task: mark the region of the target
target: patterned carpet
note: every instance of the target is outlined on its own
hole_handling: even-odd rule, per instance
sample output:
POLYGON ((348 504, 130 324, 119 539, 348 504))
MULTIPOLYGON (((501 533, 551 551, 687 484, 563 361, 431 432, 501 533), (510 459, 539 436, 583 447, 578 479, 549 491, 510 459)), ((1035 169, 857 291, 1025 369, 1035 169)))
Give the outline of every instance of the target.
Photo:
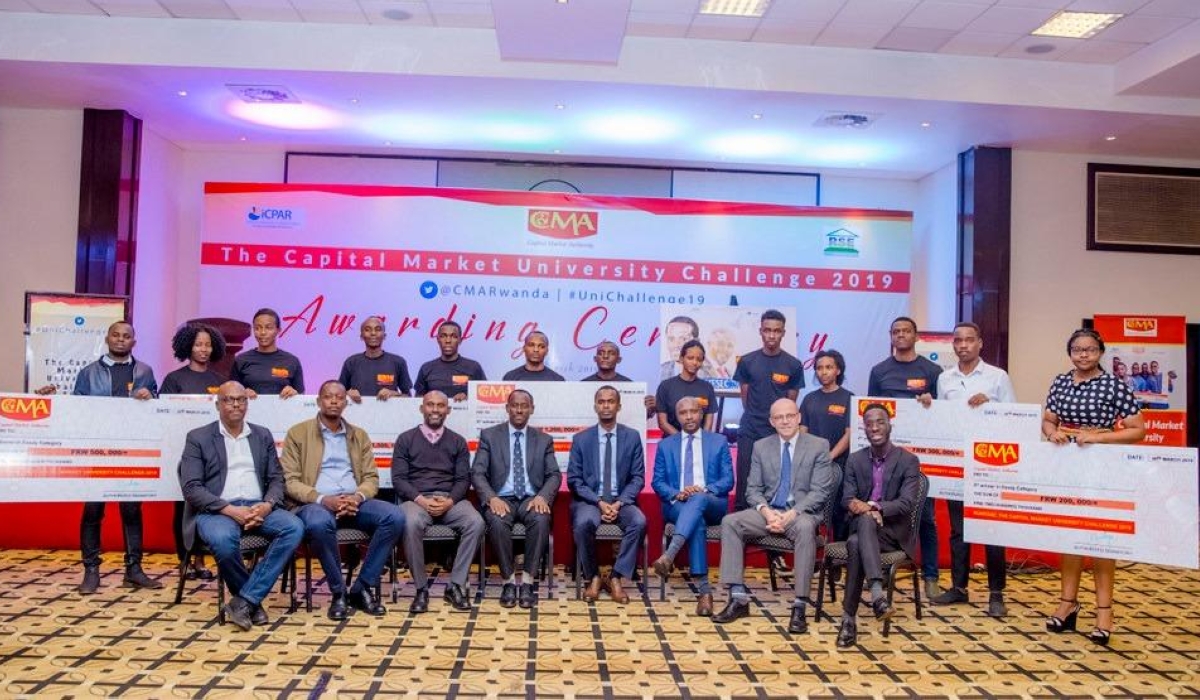
MULTIPOLYGON (((402 585, 400 602, 380 621, 360 614, 338 624, 324 618, 325 595, 315 598, 321 609, 286 614, 287 597, 276 592, 269 600, 271 625, 244 633, 216 621, 215 584, 190 583, 182 605, 172 606, 176 576, 171 555, 150 556, 146 570, 167 584, 162 591, 140 592, 121 588, 117 558, 109 556, 100 593, 85 599, 73 591, 80 574, 76 552, 0 551, 0 697, 404 698, 421 697, 472 698, 855 698, 862 697, 1057 698, 1200 697, 1200 574, 1139 565, 1118 571, 1118 627, 1110 650, 1090 645, 1081 634, 1051 635, 1043 631, 1043 618, 1058 596, 1055 574, 1010 576, 1007 620, 993 621, 978 607, 926 608, 924 620, 915 620, 910 598, 901 596, 890 638, 883 638, 870 615, 861 616, 858 648, 835 649, 836 625, 824 620, 794 638, 787 634, 787 595, 771 593, 764 570, 751 571, 754 616, 721 628, 692 615, 694 594, 677 575, 664 602, 658 602, 657 578, 652 577, 651 597, 620 606, 605 598, 593 606, 574 600, 569 579, 556 577, 554 596, 533 613, 499 608, 494 576, 485 602, 470 613, 449 612, 440 595, 444 572, 435 584, 429 613, 412 618, 406 613, 411 586, 402 585)), ((1086 595, 1079 628, 1092 628, 1094 604, 1086 595)))

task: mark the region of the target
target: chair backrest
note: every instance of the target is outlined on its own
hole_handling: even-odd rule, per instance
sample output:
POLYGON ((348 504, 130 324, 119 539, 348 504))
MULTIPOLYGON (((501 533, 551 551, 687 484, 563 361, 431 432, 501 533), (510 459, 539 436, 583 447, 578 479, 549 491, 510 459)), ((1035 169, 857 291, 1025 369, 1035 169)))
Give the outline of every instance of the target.
POLYGON ((910 517, 911 521, 911 527, 913 532, 918 532, 920 516, 929 490, 929 481, 927 476, 923 472, 918 472, 919 486, 918 498, 914 509, 910 517))
POLYGON ((827 531, 827 535, 831 540, 834 529, 833 517, 836 504, 842 496, 843 473, 843 467, 835 462, 832 466, 833 474, 833 489, 831 493, 824 504, 822 521, 827 531))

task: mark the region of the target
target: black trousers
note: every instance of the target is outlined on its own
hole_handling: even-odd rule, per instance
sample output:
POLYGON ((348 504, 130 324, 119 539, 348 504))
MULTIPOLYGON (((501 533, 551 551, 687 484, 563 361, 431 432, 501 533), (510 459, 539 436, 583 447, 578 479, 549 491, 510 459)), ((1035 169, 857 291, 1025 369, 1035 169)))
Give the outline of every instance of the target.
POLYGON ((504 498, 510 508, 508 514, 502 517, 495 515, 485 504, 482 512, 487 525, 487 537, 496 555, 501 576, 507 580, 515 572, 512 529, 515 523, 523 523, 526 529, 524 571, 531 579, 539 571, 542 560, 546 555, 551 527, 551 515, 533 512, 526 507, 533 497, 528 497, 519 501, 514 498, 504 498))
POLYGON ((869 581, 882 580, 881 553, 896 551, 902 548, 887 530, 880 529, 870 512, 850 518, 850 533, 846 543, 848 556, 846 581, 843 602, 843 610, 852 617, 856 615, 861 599, 864 579, 869 581))
MULTIPOLYGON (((101 528, 106 506, 106 502, 85 502, 80 527, 80 537, 82 560, 85 567, 98 567, 101 562, 101 528)), ((141 565, 143 551, 143 527, 141 503, 123 501, 118 503, 123 529, 125 548, 124 564, 126 568, 141 565)))
MULTIPOLYGON (((966 590, 969 581, 970 567, 970 544, 963 540, 963 503, 959 501, 947 500, 951 527, 950 535, 952 586, 966 590)), ((1003 546, 985 545, 985 557, 988 580, 989 591, 1003 591, 1006 585, 1006 551, 1003 546)))

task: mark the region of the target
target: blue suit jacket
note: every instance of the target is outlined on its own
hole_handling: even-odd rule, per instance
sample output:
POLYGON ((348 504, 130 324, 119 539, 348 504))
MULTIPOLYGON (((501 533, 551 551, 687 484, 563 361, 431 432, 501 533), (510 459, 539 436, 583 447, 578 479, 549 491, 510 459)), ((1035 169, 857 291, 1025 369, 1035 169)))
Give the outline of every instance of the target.
MULTIPOLYGON (((569 456, 568 471, 568 486, 574 499, 595 505, 600 501, 602 478, 599 452, 600 448, 599 432, 596 426, 591 426, 574 436, 569 456)), ((613 485, 617 500, 626 505, 635 505, 637 497, 645 485, 644 453, 638 432, 618 423, 616 430, 617 449, 614 458, 616 469, 616 481, 613 485)))
MULTIPOLYGON (((700 434, 706 492, 720 498, 726 498, 734 483, 732 462, 727 440, 722 436, 712 432, 701 430, 700 434)), ((679 492, 682 476, 681 456, 684 434, 680 432, 663 439, 658 445, 652 478, 652 488, 664 503, 672 501, 679 492)))

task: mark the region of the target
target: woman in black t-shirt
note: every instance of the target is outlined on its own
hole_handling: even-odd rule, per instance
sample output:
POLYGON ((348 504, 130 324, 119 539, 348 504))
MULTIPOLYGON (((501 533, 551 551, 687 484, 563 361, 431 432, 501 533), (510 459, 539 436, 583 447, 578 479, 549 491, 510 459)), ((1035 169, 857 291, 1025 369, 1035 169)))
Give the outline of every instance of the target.
POLYGON ((697 340, 690 340, 683 345, 680 351, 681 370, 679 375, 663 380, 658 387, 656 394, 657 421, 664 438, 679 431, 680 425, 675 414, 675 404, 684 397, 695 397, 700 403, 704 416, 702 428, 712 432, 717 408, 717 397, 711 383, 698 377, 705 364, 706 353, 703 345, 697 340))
POLYGON ((274 394, 286 399, 304 392, 302 367, 298 357, 279 348, 276 343, 281 323, 278 313, 271 308, 262 308, 255 312, 252 321, 252 330, 257 346, 238 355, 235 359, 230 378, 241 383, 245 388, 250 399, 260 394, 274 394))

